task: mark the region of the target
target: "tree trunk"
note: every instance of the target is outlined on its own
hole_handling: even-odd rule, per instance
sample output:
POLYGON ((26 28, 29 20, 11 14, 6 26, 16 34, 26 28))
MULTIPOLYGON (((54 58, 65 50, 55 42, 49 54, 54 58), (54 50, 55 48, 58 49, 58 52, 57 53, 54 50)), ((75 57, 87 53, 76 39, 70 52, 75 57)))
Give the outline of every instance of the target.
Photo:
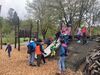
POLYGON ((60 29, 61 31, 62 29, 62 21, 60 19, 60 25, 59 23, 60 29))
POLYGON ((24 43, 25 41, 25 29, 24 31, 24 43))
POLYGON ((31 41, 32 35, 32 27, 33 27, 31 22, 30 29, 30 36, 29 41, 31 41))
POLYGON ((66 13, 64 9, 64 7, 61 0, 59 2, 59 3, 63 12, 63 14, 62 12, 64 19, 65 17, 65 22, 67 26, 68 24, 66 17, 66 13))
POLYGON ((83 13, 84 7, 83 9, 84 3, 83 5, 84 1, 85 0, 82 0, 80 11, 79 19, 79 23, 78 26, 79 28, 82 20, 83 15, 84 11, 83 13))
POLYGON ((44 40, 48 29, 48 28, 46 30, 42 30, 42 34, 44 40))
POLYGON ((74 36, 75 32, 74 29, 74 25, 72 28, 72 38, 74 41, 74 36))
POLYGON ((46 35, 46 34, 42 34, 43 38, 44 40, 46 35))
POLYGON ((15 24, 15 47, 16 49, 17 39, 18 34, 16 34, 17 32, 16 26, 15 24))
POLYGON ((2 48, 2 32, 0 33, 1 37, 0 35, 0 40, 1 44, 0 42, 1 46, 1 50, 2 48))
POLYGON ((20 34, 19 29, 19 24, 18 26, 18 51, 20 51, 20 37, 19 32, 20 34))
POLYGON ((37 39, 39 39, 39 20, 37 20, 37 39))

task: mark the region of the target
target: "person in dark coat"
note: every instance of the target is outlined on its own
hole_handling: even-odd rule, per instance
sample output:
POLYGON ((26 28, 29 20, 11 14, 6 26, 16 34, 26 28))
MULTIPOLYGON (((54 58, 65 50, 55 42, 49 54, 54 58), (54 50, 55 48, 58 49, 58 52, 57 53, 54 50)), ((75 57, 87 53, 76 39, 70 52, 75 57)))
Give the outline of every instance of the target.
POLYGON ((8 44, 5 51, 8 51, 8 57, 12 57, 11 56, 12 47, 11 44, 8 44))

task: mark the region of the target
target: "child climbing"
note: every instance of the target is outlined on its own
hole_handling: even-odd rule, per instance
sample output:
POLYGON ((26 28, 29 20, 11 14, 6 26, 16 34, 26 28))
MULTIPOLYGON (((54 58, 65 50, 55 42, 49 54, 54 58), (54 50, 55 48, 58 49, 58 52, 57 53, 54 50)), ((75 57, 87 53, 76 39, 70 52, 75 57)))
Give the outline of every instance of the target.
POLYGON ((51 57, 54 57, 56 53, 56 44, 52 45, 54 46, 51 46, 50 51, 51 49, 51 57))
POLYGON ((83 45, 87 43, 87 29, 84 25, 81 30, 82 34, 82 41, 83 45))
POLYGON ((81 41, 81 34, 82 36, 81 28, 78 28, 77 33, 77 43, 80 43, 81 41))

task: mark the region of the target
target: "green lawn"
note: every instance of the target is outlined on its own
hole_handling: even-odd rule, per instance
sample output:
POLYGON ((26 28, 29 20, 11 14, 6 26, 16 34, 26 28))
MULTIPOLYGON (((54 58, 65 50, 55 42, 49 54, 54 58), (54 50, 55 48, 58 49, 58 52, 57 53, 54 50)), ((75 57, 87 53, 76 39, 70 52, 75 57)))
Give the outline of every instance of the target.
MULTIPOLYGON (((13 45, 14 41, 14 38, 8 38, 4 37, 3 39, 3 43, 12 43, 13 45)), ((28 41, 30 39, 28 38, 27 38, 23 39, 25 38, 20 38, 20 41, 21 43, 26 42, 24 40, 28 41)))

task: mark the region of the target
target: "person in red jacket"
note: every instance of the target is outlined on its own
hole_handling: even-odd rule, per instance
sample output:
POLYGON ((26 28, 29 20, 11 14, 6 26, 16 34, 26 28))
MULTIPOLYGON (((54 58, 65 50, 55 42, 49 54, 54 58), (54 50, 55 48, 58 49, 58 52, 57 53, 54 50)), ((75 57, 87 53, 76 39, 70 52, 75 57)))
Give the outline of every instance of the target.
POLYGON ((87 35, 86 37, 87 31, 87 29, 84 25, 81 30, 82 34, 82 38, 83 44, 86 44, 87 40, 87 35))

